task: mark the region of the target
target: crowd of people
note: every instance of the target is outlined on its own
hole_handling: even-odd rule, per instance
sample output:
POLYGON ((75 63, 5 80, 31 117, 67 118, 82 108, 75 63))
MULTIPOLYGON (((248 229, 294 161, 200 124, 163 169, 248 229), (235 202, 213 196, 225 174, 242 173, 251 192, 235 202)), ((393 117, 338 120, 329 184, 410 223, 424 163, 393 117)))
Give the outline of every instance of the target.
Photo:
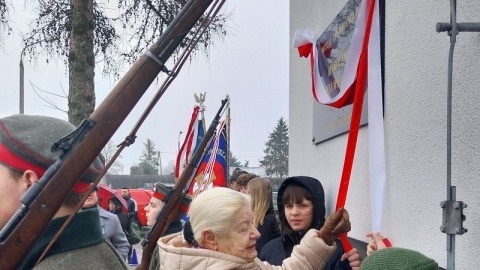
MULTIPOLYGON (((367 247, 367 258, 362 258, 357 249, 345 250, 338 238, 340 234, 350 231, 351 227, 348 211, 343 208, 327 216, 323 186, 319 180, 308 176, 295 176, 286 178, 278 189, 277 201, 278 213, 274 211, 271 182, 267 179, 236 168, 230 176, 230 188, 216 187, 202 192, 193 200, 189 195, 185 196, 164 236, 159 239, 151 257, 149 269, 362 269, 438 269, 438 263, 416 251, 402 248, 387 248, 383 241, 383 236, 378 233, 367 235, 371 238, 367 247), (186 214, 188 222, 181 222, 186 214)), ((122 195, 127 203, 127 209, 122 209, 123 205, 116 197, 110 198, 108 211, 99 207, 96 187, 89 195, 91 184, 103 167, 104 161, 100 154, 64 201, 53 219, 24 259, 19 269, 128 269, 127 263, 131 258, 132 245, 128 242, 125 232, 129 232, 132 222, 138 222, 136 202, 132 199, 127 188, 122 188, 122 195), (42 253, 71 213, 73 218, 43 258, 42 253), (73 210, 87 196, 80 211, 73 210)), ((36 183, 61 154, 50 150, 55 141, 75 130, 74 126, 63 120, 41 116, 15 115, 0 119, 0 228, 3 228, 21 205, 20 197, 36 183)), ((153 226, 158 219, 171 188, 157 182, 150 202, 145 208, 148 226, 153 226)))

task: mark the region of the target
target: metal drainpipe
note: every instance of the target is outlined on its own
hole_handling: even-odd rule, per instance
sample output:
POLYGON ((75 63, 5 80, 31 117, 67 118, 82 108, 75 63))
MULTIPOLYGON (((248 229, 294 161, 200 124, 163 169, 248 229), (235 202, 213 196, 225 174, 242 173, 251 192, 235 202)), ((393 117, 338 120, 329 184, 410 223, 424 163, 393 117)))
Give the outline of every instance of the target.
POLYGON ((455 238, 457 234, 461 235, 467 232, 467 229, 463 228, 463 222, 465 219, 465 215, 463 215, 463 209, 467 207, 467 205, 461 201, 456 201, 456 187, 451 185, 451 146, 452 110, 452 92, 453 70, 453 55, 456 41, 456 37, 459 32, 480 32, 480 23, 457 23, 456 18, 456 0, 450 0, 450 23, 437 23, 436 28, 436 32, 447 32, 450 37, 450 45, 448 61, 447 109, 447 201, 442 201, 441 204, 443 211, 441 231, 447 234, 447 270, 455 270, 455 238))

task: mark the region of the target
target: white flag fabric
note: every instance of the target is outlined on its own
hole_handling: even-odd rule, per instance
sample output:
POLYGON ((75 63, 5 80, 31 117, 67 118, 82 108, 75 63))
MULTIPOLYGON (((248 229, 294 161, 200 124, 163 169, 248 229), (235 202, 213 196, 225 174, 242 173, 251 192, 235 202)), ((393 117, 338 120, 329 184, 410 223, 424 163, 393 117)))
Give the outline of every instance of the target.
MULTIPOLYGON (((339 93, 333 97, 329 94, 333 88, 328 86, 333 84, 320 68, 328 68, 333 63, 325 63, 321 66, 321 56, 329 57, 328 49, 335 49, 338 38, 333 31, 327 31, 315 42, 313 30, 308 29, 296 31, 292 45, 297 48, 301 56, 310 58, 312 77, 312 90, 314 98, 321 104, 339 108, 345 105, 344 100, 348 98, 351 87, 357 78, 359 61, 366 29, 369 6, 369 2, 375 3, 368 45, 368 120, 369 168, 370 196, 372 221, 372 232, 382 231, 386 177, 383 113, 383 98, 381 70, 380 29, 379 6, 378 1, 373 1, 362 0, 357 14, 353 12, 351 16, 357 15, 355 26, 352 34, 343 72, 340 77, 339 93)), ((333 83, 339 78, 334 78, 333 83)))
POLYGON ((368 138, 369 146, 369 168, 370 190, 370 197, 372 220, 372 232, 382 232, 386 175, 385 162, 384 128, 383 117, 383 98, 381 70, 380 26, 379 5, 379 1, 375 1, 374 15, 372 21, 370 37, 368 51, 368 116, 369 120, 368 129, 369 134, 368 138))

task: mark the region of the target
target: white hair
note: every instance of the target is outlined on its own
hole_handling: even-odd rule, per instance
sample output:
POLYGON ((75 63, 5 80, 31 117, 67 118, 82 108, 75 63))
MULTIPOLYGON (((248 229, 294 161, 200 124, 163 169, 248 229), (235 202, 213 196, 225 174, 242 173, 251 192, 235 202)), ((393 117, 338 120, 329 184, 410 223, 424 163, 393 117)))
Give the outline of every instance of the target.
POLYGON ((201 232, 207 230, 211 230, 216 235, 220 237, 227 237, 230 228, 236 216, 240 209, 246 206, 250 207, 250 201, 249 197, 242 193, 226 188, 217 187, 204 191, 194 198, 190 206, 189 212, 188 214, 195 240, 201 247, 203 244, 201 232))

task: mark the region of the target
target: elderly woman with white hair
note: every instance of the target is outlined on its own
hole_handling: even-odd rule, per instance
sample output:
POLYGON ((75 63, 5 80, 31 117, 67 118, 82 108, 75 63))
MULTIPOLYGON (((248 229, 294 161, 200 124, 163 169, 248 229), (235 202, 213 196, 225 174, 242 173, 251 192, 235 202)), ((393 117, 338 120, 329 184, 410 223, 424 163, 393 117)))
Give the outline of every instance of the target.
POLYGON ((300 244, 294 247, 291 257, 284 260, 282 266, 273 266, 258 259, 255 244, 260 235, 253 223, 254 216, 248 195, 226 188, 214 188, 205 191, 198 195, 191 203, 189 213, 191 234, 187 233, 179 233, 160 238, 158 242, 159 248, 161 269, 310 269, 322 269, 326 262, 336 249, 335 240, 340 233, 348 232, 350 228, 348 213, 345 209, 341 209, 328 217, 323 227, 319 230, 311 229, 303 238, 300 244))

